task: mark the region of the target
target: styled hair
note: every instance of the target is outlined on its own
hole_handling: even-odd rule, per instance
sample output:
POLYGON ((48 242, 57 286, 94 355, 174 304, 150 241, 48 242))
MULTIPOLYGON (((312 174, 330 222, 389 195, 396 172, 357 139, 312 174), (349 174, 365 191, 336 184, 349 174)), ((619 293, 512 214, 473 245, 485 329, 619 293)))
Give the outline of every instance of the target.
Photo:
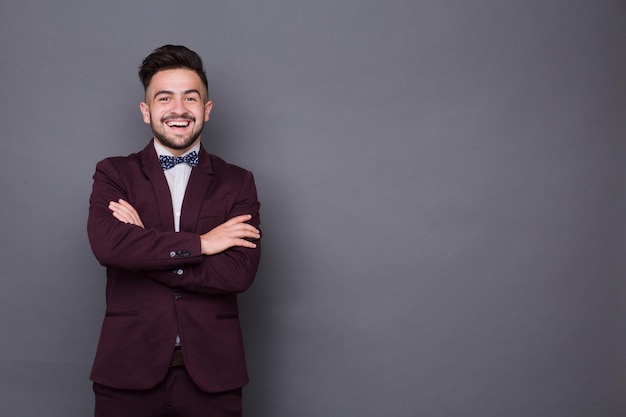
POLYGON ((209 93, 207 77, 203 67, 202 59, 197 53, 181 45, 165 45, 158 48, 145 58, 142 64, 139 68, 139 77, 144 87, 145 92, 153 77, 157 72, 165 70, 183 68, 192 70, 199 76, 205 88, 208 100, 209 93))

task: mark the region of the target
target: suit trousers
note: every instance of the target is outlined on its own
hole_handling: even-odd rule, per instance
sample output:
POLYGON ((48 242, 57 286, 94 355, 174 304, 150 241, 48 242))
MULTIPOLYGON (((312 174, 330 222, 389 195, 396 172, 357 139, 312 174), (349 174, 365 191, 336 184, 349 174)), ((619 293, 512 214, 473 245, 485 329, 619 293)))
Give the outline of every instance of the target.
POLYGON ((95 395, 95 417, 242 417, 242 388, 219 393, 208 393, 198 388, 191 379, 184 366, 170 367, 166 377, 159 385, 149 390, 136 391, 115 389, 96 383, 92 384, 95 395))

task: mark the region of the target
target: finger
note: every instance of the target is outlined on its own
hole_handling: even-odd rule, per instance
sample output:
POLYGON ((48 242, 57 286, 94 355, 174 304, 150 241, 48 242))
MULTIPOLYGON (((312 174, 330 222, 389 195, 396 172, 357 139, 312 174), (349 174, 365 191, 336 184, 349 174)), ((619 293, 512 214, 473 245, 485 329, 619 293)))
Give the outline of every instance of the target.
POLYGON ((132 219, 130 219, 123 215, 118 212, 114 212, 112 213, 115 218, 121 222, 128 224, 132 224, 132 219))
POLYGON ((121 211, 130 212, 132 208, 133 207, 127 204, 125 205, 119 202, 113 201, 112 200, 109 204, 109 208, 112 210, 116 210, 121 211))
POLYGON ((126 202, 126 206, 116 202, 110 202, 109 207, 113 214, 115 218, 122 222, 139 226, 143 228, 143 224, 137 212, 126 202))
POLYGON ((126 219, 131 219, 133 218, 133 214, 130 210, 116 202, 111 202, 109 206, 109 208, 114 214, 116 213, 126 219))
POLYGON ((239 222, 230 224, 224 223, 223 225, 224 227, 230 230, 240 230, 244 229, 249 230, 253 230, 258 231, 258 230, 254 225, 244 222, 239 222))
POLYGON ((143 224, 139 215, 136 209, 129 203, 123 199, 119 199, 117 203, 113 202, 115 208, 121 212, 125 213, 127 216, 133 220, 133 223, 139 225, 143 227, 143 224))
POLYGON ((257 229, 253 227, 251 228, 247 228, 244 230, 242 230, 243 237, 252 238, 260 238, 260 231, 257 229))
POLYGON ((108 206, 109 210, 113 212, 114 213, 124 213, 123 208, 120 204, 112 201, 113 202, 110 202, 108 206))
POLYGON ((239 238, 241 237, 260 238, 260 231, 256 228, 248 224, 238 224, 228 227, 223 227, 222 232, 227 236, 239 238))
POLYGON ((250 220, 252 216, 247 214, 245 215, 240 215, 232 218, 225 222, 224 225, 229 225, 229 226, 237 224, 243 223, 250 220))
POLYGON ((259 230, 255 227, 251 225, 245 223, 241 223, 232 226, 226 229, 236 233, 239 232, 246 232, 259 233, 259 230))
POLYGON ((230 237, 234 239, 259 239, 261 235, 257 232, 253 231, 240 231, 237 233, 232 233, 230 237))
POLYGON ((258 246, 254 243, 244 239, 238 239, 235 244, 235 246, 251 248, 253 249, 257 247, 258 246))
POLYGON ((123 199, 119 199, 118 202, 120 205, 131 211, 136 211, 132 205, 123 199))
POLYGON ((136 218, 139 218, 138 212, 135 209, 131 204, 120 198, 119 203, 119 204, 123 210, 124 210, 131 215, 136 218))

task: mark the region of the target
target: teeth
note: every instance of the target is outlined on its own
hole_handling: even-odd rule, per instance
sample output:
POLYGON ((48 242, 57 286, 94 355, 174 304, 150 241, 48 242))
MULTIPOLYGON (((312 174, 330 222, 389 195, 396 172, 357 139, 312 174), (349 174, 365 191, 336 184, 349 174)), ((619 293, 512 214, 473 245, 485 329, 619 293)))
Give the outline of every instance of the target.
POLYGON ((188 121, 172 121, 167 123, 167 125, 170 127, 186 127, 190 124, 189 123, 188 121))

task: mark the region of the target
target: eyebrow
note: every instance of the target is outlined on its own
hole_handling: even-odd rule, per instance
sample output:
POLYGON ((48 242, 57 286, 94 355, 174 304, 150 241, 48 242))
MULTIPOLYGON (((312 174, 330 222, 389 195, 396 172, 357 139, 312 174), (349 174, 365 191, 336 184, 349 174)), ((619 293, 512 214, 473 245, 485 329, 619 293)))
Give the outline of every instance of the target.
MULTIPOLYGON (((170 90, 159 90, 161 91, 157 91, 154 95, 154 97, 156 97, 163 94, 168 95, 175 95, 175 92, 170 90)), ((196 94, 200 96, 201 96, 201 94, 199 90, 195 89, 191 89, 189 90, 185 90, 182 95, 196 94)))

